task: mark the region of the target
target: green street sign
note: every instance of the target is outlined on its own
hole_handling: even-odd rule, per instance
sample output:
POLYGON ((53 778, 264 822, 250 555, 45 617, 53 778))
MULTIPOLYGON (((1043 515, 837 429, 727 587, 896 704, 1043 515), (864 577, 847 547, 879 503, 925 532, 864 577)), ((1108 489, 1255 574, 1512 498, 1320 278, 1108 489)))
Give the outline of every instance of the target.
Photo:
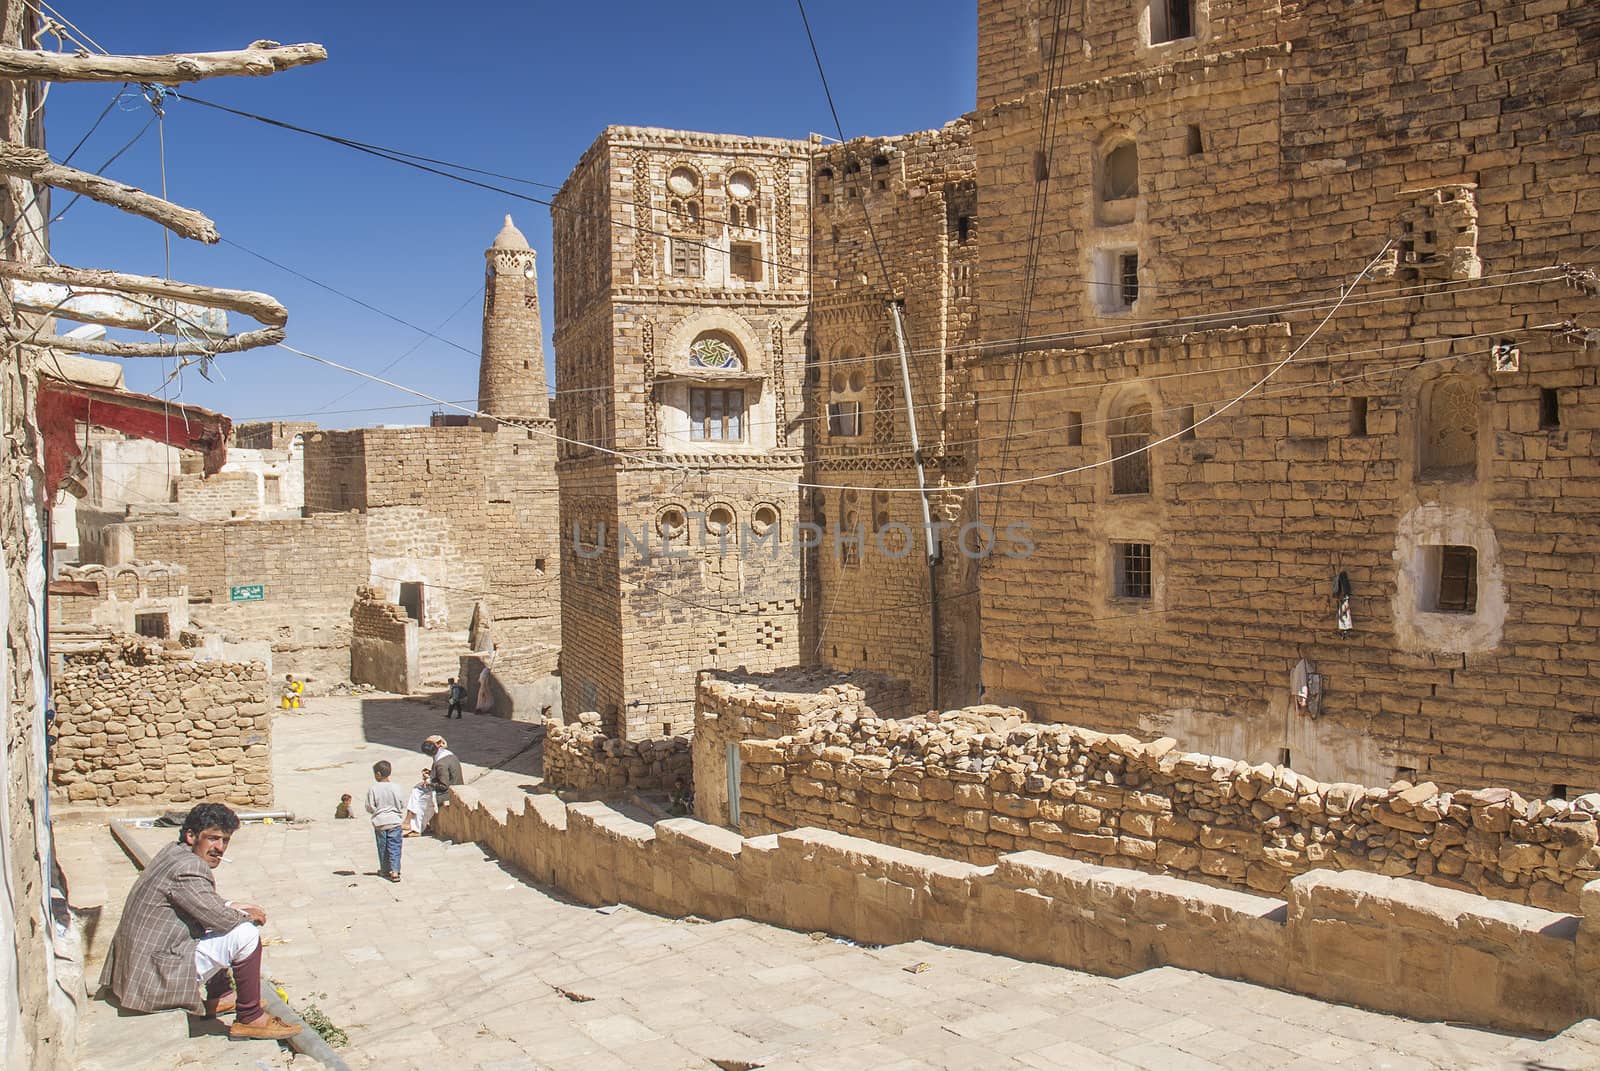
POLYGON ((249 585, 234 585, 230 587, 230 601, 239 602, 264 601, 265 595, 264 584, 251 584, 249 585))

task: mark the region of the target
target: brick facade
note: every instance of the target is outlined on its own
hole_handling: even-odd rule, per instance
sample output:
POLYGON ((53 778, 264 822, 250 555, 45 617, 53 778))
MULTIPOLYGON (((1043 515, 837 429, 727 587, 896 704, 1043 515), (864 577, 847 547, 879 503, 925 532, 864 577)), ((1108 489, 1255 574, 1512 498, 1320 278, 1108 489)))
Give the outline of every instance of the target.
POLYGON ((1029 318, 996 302, 984 306, 986 337, 1041 336, 1019 360, 1014 347, 992 349, 978 368, 979 428, 1016 430, 982 437, 977 462, 986 480, 1064 475, 983 493, 1002 523, 1029 523, 1036 553, 986 561, 981 580, 986 696, 1051 720, 1175 737, 1187 748, 1292 765, 1324 779, 1505 785, 1541 798, 1600 788, 1597 571, 1584 542, 1596 509, 1596 354, 1540 326, 1595 314, 1597 302, 1551 266, 1591 259, 1600 210, 1589 189, 1600 138, 1587 116, 1600 101, 1593 5, 1456 2, 1433 5, 1198 3, 1194 36, 1151 46, 1146 8, 1074 14, 1054 47, 1022 0, 980 3, 980 110, 974 118, 982 241, 981 294, 1013 293, 1026 272, 1034 196, 1045 173, 1050 181, 1029 318), (1037 159, 1050 49, 1063 48, 1045 159, 1037 159), (1152 442, 1142 474, 1107 460, 1139 442, 1152 442), (1334 599, 1341 574, 1349 586, 1352 628, 1340 629, 1334 599), (1500 343, 1518 350, 1518 371, 1493 371, 1500 343), (1376 258, 1337 314, 1332 301, 1376 258))
POLYGON ((800 514, 801 441, 795 428, 803 395, 807 280, 805 238, 809 194, 807 146, 799 142, 613 126, 590 148, 557 197, 554 217, 558 429, 583 446, 563 445, 559 466, 563 560, 563 709, 570 720, 589 710, 601 713, 605 732, 624 739, 680 734, 692 725, 694 673, 708 667, 774 668, 801 661, 800 558, 793 551, 793 527, 800 514), (634 543, 618 548, 619 527, 653 547, 649 559, 634 543), (774 531, 771 551, 753 537, 774 531))

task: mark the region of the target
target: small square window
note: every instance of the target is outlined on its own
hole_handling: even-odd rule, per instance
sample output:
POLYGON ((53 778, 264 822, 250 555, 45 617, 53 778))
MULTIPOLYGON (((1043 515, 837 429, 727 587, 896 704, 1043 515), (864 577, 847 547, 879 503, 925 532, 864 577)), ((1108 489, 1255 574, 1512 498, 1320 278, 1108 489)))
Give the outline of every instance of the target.
POLYGON ((1115 543, 1114 547, 1115 591, 1117 597, 1126 599, 1149 600, 1153 597, 1152 547, 1148 543, 1115 543))
POLYGON ((1186 136, 1186 152, 1189 157, 1201 155, 1205 152, 1203 135, 1200 127, 1196 125, 1188 125, 1186 136))
POLYGON ((1081 446, 1083 442, 1083 414, 1079 411, 1072 411, 1068 413, 1067 436, 1067 446, 1081 446))
POLYGON ((671 274, 675 276, 694 278, 701 278, 704 273, 704 246, 696 241, 673 239, 671 243, 672 262, 671 267, 671 274))
POLYGON ((1159 44, 1194 36, 1194 0, 1150 0, 1149 6, 1150 18, 1150 44, 1159 44))
POLYGON ((140 636, 159 639, 166 639, 169 634, 168 615, 164 613, 145 613, 134 615, 134 625, 136 634, 140 636))
POLYGON ((1195 407, 1191 405, 1186 405, 1181 408, 1181 430, 1179 436, 1180 440, 1191 441, 1195 439, 1196 415, 1195 407))
POLYGON ((759 246, 745 243, 735 243, 730 246, 729 261, 729 270, 732 278, 747 282, 760 282, 762 264, 759 246))
POLYGON ((1476 609, 1477 588, 1476 577, 1476 549, 1469 546, 1438 546, 1430 549, 1434 594, 1433 605, 1428 608, 1435 612, 1472 614, 1476 609))

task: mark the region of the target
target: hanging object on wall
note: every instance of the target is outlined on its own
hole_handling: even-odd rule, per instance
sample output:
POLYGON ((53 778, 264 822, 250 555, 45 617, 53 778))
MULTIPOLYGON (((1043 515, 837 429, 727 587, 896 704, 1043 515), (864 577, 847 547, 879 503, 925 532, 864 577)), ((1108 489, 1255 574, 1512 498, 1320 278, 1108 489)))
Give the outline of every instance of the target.
POLYGON ((1352 591, 1348 575, 1344 570, 1336 576, 1334 598, 1335 596, 1336 626, 1340 632, 1347 632, 1353 630, 1353 621, 1351 611, 1351 603, 1352 591))
POLYGON ((1319 715, 1322 695, 1322 678, 1315 670, 1314 664, 1302 658, 1292 669, 1290 687, 1295 708, 1309 717, 1315 718, 1319 715))
POLYGON ((1491 348, 1491 365, 1494 373, 1514 373, 1520 371, 1520 351, 1518 347, 1508 340, 1501 340, 1491 348))

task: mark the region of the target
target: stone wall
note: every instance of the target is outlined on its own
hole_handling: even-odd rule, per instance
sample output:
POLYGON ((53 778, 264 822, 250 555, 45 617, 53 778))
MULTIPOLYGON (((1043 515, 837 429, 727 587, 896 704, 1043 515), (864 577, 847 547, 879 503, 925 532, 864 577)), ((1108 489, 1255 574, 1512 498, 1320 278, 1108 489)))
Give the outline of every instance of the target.
POLYGON ((1426 4, 1199 2, 1193 36, 1151 43, 1143 5, 1075 8, 1058 42, 1025 0, 985 0, 980 9, 979 95, 972 136, 977 159, 984 336, 1028 342, 993 349, 978 361, 979 471, 1010 486, 983 491, 984 513, 1032 528, 1033 553, 985 561, 981 577, 985 696, 1049 720, 1181 741, 1182 748, 1286 764, 1326 781, 1430 780, 1449 788, 1499 784, 1534 798, 1600 790, 1600 635, 1590 517, 1600 509, 1597 353, 1540 326, 1593 317, 1600 304, 1551 265, 1591 262, 1600 212, 1587 181, 1600 141, 1588 118, 1600 104, 1600 42, 1593 3, 1456 0, 1426 4), (1473 579, 1469 598, 1438 599, 1445 550, 1473 579), (1068 55, 1051 100, 1052 142, 1040 143, 1049 55, 1068 55), (1134 153, 1136 179, 1117 190, 1106 168, 1124 150, 1134 153), (1018 297, 1035 233, 1048 237, 1026 300, 1018 297), (1339 626, 1334 594, 1342 576, 1351 594, 1349 627, 1339 626), (1316 295, 1337 295, 1372 264, 1341 310, 1316 295), (1518 350, 1516 369, 1496 370, 1495 346, 1518 350), (1126 279, 1107 277, 1124 253, 1137 260, 1126 279), (1320 684, 1313 702, 1298 703, 1299 680, 1320 684), (1041 217, 1033 214, 1044 171, 1050 180, 1041 217))
POLYGON ((1558 1031, 1600 1009, 1600 883, 1583 890, 1581 919, 1379 875, 1318 871, 1293 878, 1282 899, 1108 868, 1029 851, 1007 854, 983 868, 820 830, 803 829, 750 839, 685 817, 646 827, 596 802, 565 805, 550 795, 527 797, 520 812, 487 807, 472 788, 457 788, 436 821, 438 835, 477 843, 541 881, 594 906, 624 902, 671 917, 746 918, 795 930, 826 932, 875 945, 925 940, 1122 977, 1165 964, 1423 1019, 1451 1019, 1511 1030, 1558 1031))
POLYGON ((273 800, 266 670, 263 664, 202 661, 126 635, 92 649, 65 654, 53 684, 56 740, 50 755, 51 782, 69 801, 121 805, 144 802, 174 803, 223 802, 242 807, 267 807, 273 800))
POLYGON ((365 534, 365 581, 382 588, 391 601, 398 601, 403 583, 422 584, 424 626, 464 629, 478 600, 491 604, 499 646, 556 642, 560 626, 560 558, 557 539, 555 452, 549 420, 534 419, 521 426, 480 419, 464 426, 391 428, 311 433, 305 437, 307 511, 359 510, 365 534))
POLYGON ((107 529, 107 565, 130 560, 169 562, 187 567, 190 596, 227 604, 232 585, 263 585, 265 600, 282 605, 321 604, 347 605, 357 586, 367 580, 367 549, 363 520, 356 514, 323 515, 293 519, 210 523, 182 520, 131 520, 107 529))
MULTIPOLYGON (((1600 794, 1567 800, 1529 801, 1504 787, 1441 793, 1432 782, 1373 788, 1347 783, 1324 784, 1285 768, 1181 752, 1170 738, 1147 743, 1075 727, 1029 723, 1020 710, 985 706, 892 722, 856 703, 819 704, 785 735, 757 731, 741 745, 740 829, 751 834, 815 825, 984 865, 1011 851, 1033 850, 1279 895, 1296 875, 1326 867, 1416 878, 1432 884, 1557 910, 1572 910, 1585 883, 1600 877, 1600 849, 1596 848, 1600 794)), ((721 737, 720 721, 749 726, 751 699, 708 684, 700 690, 700 732, 721 737)), ((701 817, 724 820, 727 814, 709 811, 696 799, 701 817)))
POLYGON ((599 796, 614 795, 632 790, 671 791, 677 778, 693 784, 689 740, 680 736, 629 741, 604 735, 599 713, 585 712, 571 725, 554 718, 545 722, 543 779, 546 787, 599 796))
POLYGON ((416 694, 420 689, 419 626, 403 607, 386 601, 376 588, 365 586, 358 591, 356 600, 351 610, 350 665, 349 675, 352 682, 366 684, 383 691, 404 695, 416 694))

